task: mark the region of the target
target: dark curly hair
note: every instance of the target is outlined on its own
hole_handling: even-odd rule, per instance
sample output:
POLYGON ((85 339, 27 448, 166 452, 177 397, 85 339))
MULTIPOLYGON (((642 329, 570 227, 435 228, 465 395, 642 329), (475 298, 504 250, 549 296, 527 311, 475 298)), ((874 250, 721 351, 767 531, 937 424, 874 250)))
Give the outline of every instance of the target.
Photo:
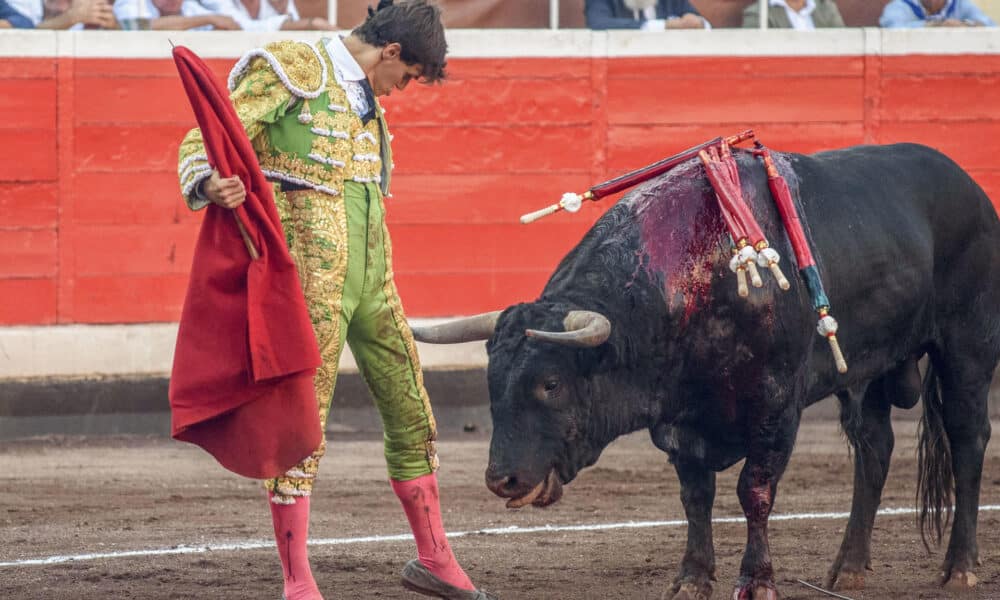
POLYGON ((447 43, 445 37, 440 8, 423 0, 405 0, 395 3, 391 0, 380 0, 376 9, 369 7, 366 21, 351 32, 363 41, 377 47, 382 47, 391 43, 399 43, 401 47, 401 59, 408 65, 421 65, 423 69, 420 79, 423 83, 434 83, 445 79, 447 43))

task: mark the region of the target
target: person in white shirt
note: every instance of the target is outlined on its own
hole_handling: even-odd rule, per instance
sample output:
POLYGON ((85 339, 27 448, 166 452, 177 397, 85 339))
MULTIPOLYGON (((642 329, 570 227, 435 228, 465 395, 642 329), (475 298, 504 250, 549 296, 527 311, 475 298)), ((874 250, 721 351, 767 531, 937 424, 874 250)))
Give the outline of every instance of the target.
POLYGON ((113 8, 115 16, 124 29, 183 30, 240 30, 240 26, 233 18, 227 15, 213 13, 204 8, 196 2, 184 2, 184 0, 117 0, 113 8))
MULTIPOLYGON (((837 5, 833 0, 769 0, 768 21, 768 28, 804 30, 814 30, 818 28, 832 28, 845 26, 837 5)), ((746 28, 758 28, 760 22, 759 3, 755 0, 744 10, 742 26, 746 28)))
POLYGON ((227 15, 236 21, 243 30, 259 32, 298 30, 336 30, 326 19, 315 17, 302 20, 293 0, 184 0, 185 10, 192 4, 199 5, 209 12, 227 15))

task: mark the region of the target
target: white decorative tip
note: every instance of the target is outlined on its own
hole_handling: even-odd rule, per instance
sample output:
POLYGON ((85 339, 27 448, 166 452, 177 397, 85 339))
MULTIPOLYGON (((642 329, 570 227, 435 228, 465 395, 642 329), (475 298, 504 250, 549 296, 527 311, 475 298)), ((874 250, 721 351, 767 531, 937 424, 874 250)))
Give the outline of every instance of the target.
POLYGON ((742 264, 740 260, 739 255, 733 255, 729 262, 729 266, 730 270, 734 272, 735 274, 738 270, 742 264))
POLYGON ((300 113, 297 118, 300 123, 305 124, 312 122, 312 118, 311 114, 307 113, 300 113))
POLYGON ((748 263, 757 261, 757 252, 752 246, 748 245, 742 248, 739 253, 738 256, 741 263, 748 263))
POLYGON ((818 321, 817 328, 818 333, 822 336, 825 337, 836 334, 838 329, 838 323, 833 317, 828 315, 822 318, 818 321))
POLYGON ((780 255, 772 248, 768 247, 763 249, 758 253, 757 262, 758 266, 765 268, 769 268, 771 264, 778 264, 780 261, 780 255))
POLYGON ((575 213, 582 207, 582 196, 575 193, 564 193, 559 204, 568 212, 575 213))

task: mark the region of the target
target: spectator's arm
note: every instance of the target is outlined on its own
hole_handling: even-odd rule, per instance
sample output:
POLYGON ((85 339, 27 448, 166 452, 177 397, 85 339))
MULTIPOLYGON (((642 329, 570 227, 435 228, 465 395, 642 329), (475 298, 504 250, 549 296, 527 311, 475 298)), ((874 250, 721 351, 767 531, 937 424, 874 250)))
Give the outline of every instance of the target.
POLYGON ((61 14, 43 20, 37 25, 37 29, 66 30, 80 22, 68 11, 61 14))
POLYGON ((680 19, 682 23, 675 23, 674 27, 668 21, 667 28, 698 28, 711 29, 711 25, 708 20, 701 16, 696 7, 688 0, 683 0, 677 8, 677 12, 667 16, 672 20, 676 17, 680 19))
POLYGON ((955 18, 965 21, 972 22, 983 26, 992 27, 996 26, 996 23, 972 2, 963 2, 959 5, 961 8, 955 18))
POLYGON ((706 19, 695 13, 686 13, 679 17, 671 17, 666 20, 665 25, 666 29, 711 29, 711 25, 706 19))
POLYGON ((884 28, 924 28, 926 24, 924 20, 917 17, 909 6, 899 0, 895 0, 886 5, 879 20, 880 26, 884 28))
POLYGON ((160 17, 152 20, 151 25, 151 29, 156 30, 187 30, 208 25, 213 27, 216 30, 241 30, 240 25, 230 17, 223 15, 206 14, 194 16, 174 15, 160 17))
POLYGON ((586 0, 585 5, 585 15, 588 28, 596 30, 619 29, 640 29, 640 22, 631 18, 624 18, 614 17, 612 7, 609 0, 586 0))
POLYGON ((43 20, 37 25, 37 29, 68 29, 79 23, 93 25, 107 29, 117 29, 118 25, 113 12, 112 5, 105 0, 74 0, 65 12, 43 20))
POLYGON ((339 28, 332 26, 326 19, 315 17, 304 19, 288 19, 281 25, 281 30, 336 30, 339 28))

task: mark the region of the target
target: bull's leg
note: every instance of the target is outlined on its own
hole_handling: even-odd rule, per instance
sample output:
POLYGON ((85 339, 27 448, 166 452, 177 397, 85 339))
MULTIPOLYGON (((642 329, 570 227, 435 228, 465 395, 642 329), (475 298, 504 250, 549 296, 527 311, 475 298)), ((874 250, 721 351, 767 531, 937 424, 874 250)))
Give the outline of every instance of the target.
POLYGON ((681 497, 688 523, 687 545, 678 576, 674 580, 670 595, 664 596, 673 600, 707 600, 713 592, 712 583, 715 579, 715 562, 711 518, 716 488, 716 473, 702 466, 677 460, 675 467, 681 486, 681 497))
POLYGON ((747 521, 748 536, 739 576, 733 595, 733 600, 777 600, 778 595, 774 582, 774 574, 770 556, 767 529, 768 521, 776 496, 777 485, 788 463, 791 453, 798 425, 799 414, 797 409, 789 409, 779 415, 768 415, 765 419, 750 424, 753 432, 747 457, 738 482, 738 496, 747 521))
POLYGON ((942 571, 942 583, 953 589, 964 589, 974 587, 978 581, 972 569, 978 563, 977 524, 981 479, 985 450, 992 431, 988 417, 988 391, 992 373, 985 373, 969 377, 968 370, 961 367, 942 374, 942 416, 950 445, 955 491, 955 509, 951 535, 942 571))
POLYGON ((870 569, 870 545, 873 526, 890 463, 894 440, 890 417, 892 403, 896 402, 890 380, 880 379, 872 383, 860 399, 857 394, 845 392, 841 397, 842 407, 841 417, 844 430, 854 450, 855 467, 853 496, 851 513, 840 550, 828 574, 827 586, 839 589, 864 589, 866 569, 870 569))

